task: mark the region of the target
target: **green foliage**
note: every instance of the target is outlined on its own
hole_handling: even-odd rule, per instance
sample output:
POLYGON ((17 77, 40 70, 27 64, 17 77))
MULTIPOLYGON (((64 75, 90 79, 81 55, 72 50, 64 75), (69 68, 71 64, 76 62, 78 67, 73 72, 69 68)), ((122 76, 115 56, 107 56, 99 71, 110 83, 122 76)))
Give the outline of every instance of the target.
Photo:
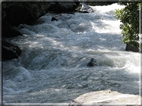
POLYGON ((135 2, 131 3, 122 3, 120 4, 126 5, 124 9, 118 10, 115 11, 115 16, 118 20, 119 18, 122 23, 120 26, 120 29, 122 29, 123 41, 125 43, 126 43, 138 40, 139 38, 138 34, 139 32, 139 4, 138 2, 135 2))

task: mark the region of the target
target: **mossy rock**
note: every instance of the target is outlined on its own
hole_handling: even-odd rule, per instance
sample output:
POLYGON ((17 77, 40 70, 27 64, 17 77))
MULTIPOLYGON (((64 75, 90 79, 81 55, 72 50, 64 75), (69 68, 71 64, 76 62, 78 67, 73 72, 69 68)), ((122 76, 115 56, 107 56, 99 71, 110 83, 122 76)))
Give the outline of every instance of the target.
POLYGON ((124 50, 128 51, 139 52, 140 50, 139 43, 135 41, 131 41, 130 43, 129 41, 126 45, 126 49, 124 50))

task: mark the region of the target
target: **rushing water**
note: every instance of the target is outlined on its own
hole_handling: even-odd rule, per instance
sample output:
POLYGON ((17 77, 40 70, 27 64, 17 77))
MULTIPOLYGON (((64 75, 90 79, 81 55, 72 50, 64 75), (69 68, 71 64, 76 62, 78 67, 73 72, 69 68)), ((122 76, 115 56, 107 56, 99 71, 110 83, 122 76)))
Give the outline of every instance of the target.
POLYGON ((114 90, 122 93, 133 94, 139 95, 139 86, 140 78, 139 80, 140 70, 140 53, 129 52, 125 51, 125 46, 122 42, 121 30, 119 29, 120 21, 115 19, 113 13, 117 8, 122 8, 124 7, 117 4, 113 4, 108 6, 92 6, 95 12, 93 13, 84 13, 66 14, 62 14, 58 15, 58 21, 51 21, 52 16, 56 16, 56 14, 47 14, 38 19, 35 25, 30 25, 22 24, 18 26, 19 31, 24 35, 22 36, 16 37, 9 40, 11 42, 19 46, 23 51, 21 55, 18 59, 14 59, 10 61, 3 62, 3 101, 6 103, 60 103, 71 102, 75 98, 82 94, 93 91, 96 91, 108 89, 114 90), (95 58, 98 62, 98 66, 92 67, 87 67, 87 63, 89 62, 91 58, 95 58))

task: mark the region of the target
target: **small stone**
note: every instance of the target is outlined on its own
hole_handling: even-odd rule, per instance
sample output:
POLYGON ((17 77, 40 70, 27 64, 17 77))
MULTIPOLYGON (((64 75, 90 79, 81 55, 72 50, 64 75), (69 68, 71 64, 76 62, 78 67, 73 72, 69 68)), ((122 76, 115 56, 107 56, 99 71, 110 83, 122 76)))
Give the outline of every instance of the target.
POLYGON ((51 21, 59 21, 54 17, 52 17, 51 21))
POLYGON ((91 57, 91 61, 86 65, 89 67, 97 66, 97 62, 96 59, 92 58, 91 57))

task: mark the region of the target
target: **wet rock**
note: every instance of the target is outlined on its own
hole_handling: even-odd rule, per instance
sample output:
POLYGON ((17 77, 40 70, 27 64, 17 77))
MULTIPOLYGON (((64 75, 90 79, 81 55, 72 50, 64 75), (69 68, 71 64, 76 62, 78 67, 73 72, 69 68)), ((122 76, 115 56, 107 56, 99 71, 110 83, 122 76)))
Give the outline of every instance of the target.
POLYGON ((91 58, 90 62, 86 65, 89 67, 97 66, 98 65, 96 59, 92 58, 91 58))
POLYGON ((49 8, 48 11, 55 13, 68 13, 75 12, 75 10, 77 6, 73 1, 71 2, 53 2, 51 3, 49 8))
POLYGON ((54 17, 52 17, 51 21, 57 21, 59 20, 54 17))
POLYGON ((54 16, 53 16, 51 20, 52 21, 56 21, 60 20, 64 21, 68 20, 72 18, 73 17, 68 14, 59 14, 54 16))
POLYGON ((2 37, 12 37, 16 36, 21 35, 19 31, 18 31, 12 26, 18 26, 20 24, 33 24, 38 18, 46 13, 47 13, 49 6, 50 3, 48 2, 16 2, 8 1, 10 2, 3 1, 2 4, 2 37))
POLYGON ((18 58, 20 55, 22 51, 21 50, 19 47, 5 41, 2 41, 2 61, 10 60, 16 58, 18 58))
POLYGON ((20 32, 10 25, 4 20, 2 22, 2 37, 10 37, 21 36, 22 34, 20 32))
POLYGON ((81 7, 78 11, 82 13, 90 13, 95 11, 91 8, 91 7, 84 3, 81 3, 81 7))
POLYGON ((74 3, 78 6, 80 4, 79 0, 73 0, 74 3))
POLYGON ((139 43, 137 42, 130 42, 126 44, 126 49, 124 50, 128 51, 139 52, 139 43))
POLYGON ((33 17, 34 18, 33 14, 29 13, 31 12, 29 11, 28 10, 25 6, 24 8, 24 5, 23 5, 19 3, 20 4, 16 3, 12 5, 7 8, 3 9, 3 12, 4 10, 6 14, 6 18, 5 18, 9 24, 10 23, 12 26, 16 26, 20 24, 21 22, 21 24, 26 23, 30 23, 28 22, 32 21, 33 17))
POLYGON ((2 9, 4 17, 3 17, 10 25, 14 26, 18 26, 20 24, 31 24, 41 16, 45 14, 46 13, 47 13, 49 6, 50 3, 48 2, 2 2, 2 9))
POLYGON ((70 106, 94 106, 98 105, 96 106, 100 105, 98 106, 103 105, 121 105, 125 106, 130 105, 141 105, 141 101, 142 97, 138 95, 127 94, 123 94, 116 91, 107 90, 104 90, 100 91, 90 92, 82 95, 73 100, 69 105, 70 106))

